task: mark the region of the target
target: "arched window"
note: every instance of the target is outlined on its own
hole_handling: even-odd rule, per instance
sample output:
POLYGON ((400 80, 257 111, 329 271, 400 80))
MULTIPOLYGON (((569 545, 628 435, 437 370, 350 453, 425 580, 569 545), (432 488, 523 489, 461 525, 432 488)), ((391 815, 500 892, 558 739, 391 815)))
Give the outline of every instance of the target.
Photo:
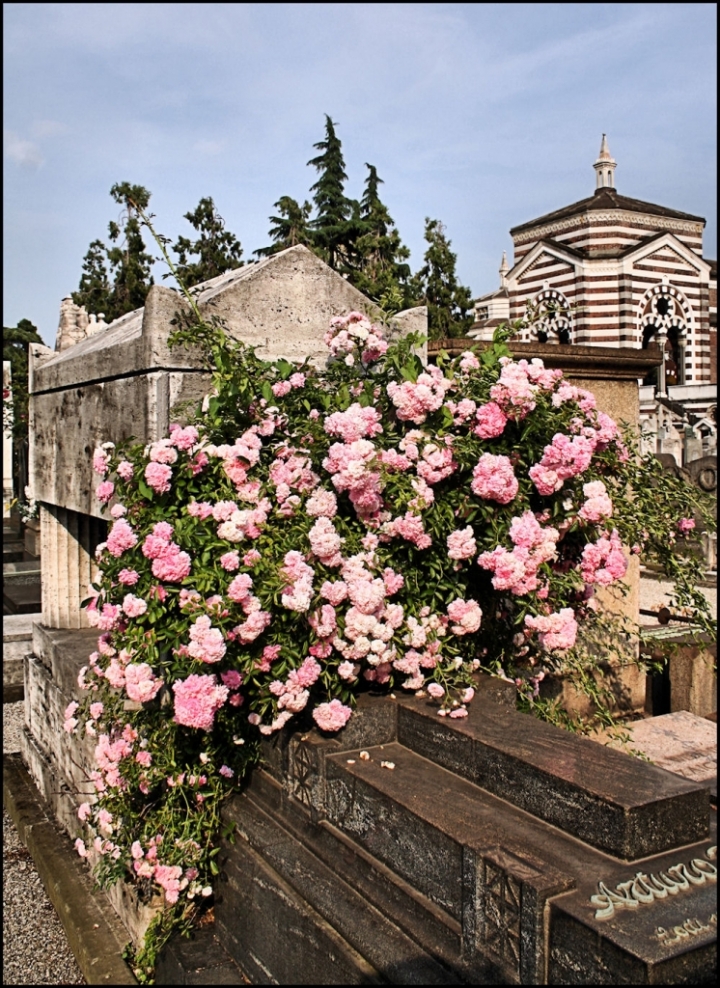
MULTIPOLYGON (((679 290, 667 284, 655 286, 646 293, 640 305, 638 315, 638 328, 642 348, 645 349, 653 343, 659 343, 663 346, 664 366, 664 379, 667 387, 685 383, 685 349, 691 332, 692 316, 689 305, 679 290)), ((652 370, 645 380, 645 384, 658 384, 657 370, 652 370)))
POLYGON ((546 289, 538 294, 531 304, 536 319, 531 328, 540 343, 549 343, 571 344, 573 327, 570 305, 563 293, 555 289, 546 289))

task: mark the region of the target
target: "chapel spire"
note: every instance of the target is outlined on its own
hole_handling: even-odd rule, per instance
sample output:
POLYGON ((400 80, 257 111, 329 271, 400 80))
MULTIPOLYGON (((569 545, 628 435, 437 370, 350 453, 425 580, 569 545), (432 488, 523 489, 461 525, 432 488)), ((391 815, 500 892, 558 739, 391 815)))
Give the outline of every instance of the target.
POLYGON ((615 188, 614 172, 617 164, 610 153, 607 141, 606 134, 603 133, 599 155, 593 166, 596 172, 596 191, 606 187, 615 188))
POLYGON ((507 260, 506 252, 503 251, 501 263, 499 270, 500 278, 500 287, 504 289, 507 285, 507 275, 509 270, 509 266, 507 260))

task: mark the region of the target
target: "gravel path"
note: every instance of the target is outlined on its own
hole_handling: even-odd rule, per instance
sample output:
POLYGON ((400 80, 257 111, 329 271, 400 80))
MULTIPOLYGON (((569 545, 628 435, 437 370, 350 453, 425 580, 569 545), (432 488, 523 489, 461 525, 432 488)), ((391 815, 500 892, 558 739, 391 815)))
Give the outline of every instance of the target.
MULTIPOLYGON (((3 985, 31 985, 86 984, 69 948, 63 928, 52 905, 49 900, 28 851, 22 843, 9 816, 3 812, 3 985)), ((3 752, 18 752, 23 713, 23 702, 3 705, 3 752)))

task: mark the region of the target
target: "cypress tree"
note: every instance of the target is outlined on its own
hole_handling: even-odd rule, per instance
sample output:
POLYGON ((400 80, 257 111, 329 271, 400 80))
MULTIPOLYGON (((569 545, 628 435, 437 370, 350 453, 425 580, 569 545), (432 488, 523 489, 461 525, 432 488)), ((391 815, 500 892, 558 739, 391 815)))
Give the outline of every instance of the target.
POLYGON ((108 278, 108 273, 106 263, 107 251, 105 246, 101 240, 94 240, 90 245, 83 261, 83 270, 78 291, 72 293, 72 301, 79 306, 84 306, 88 313, 103 314, 108 317, 110 313, 111 301, 111 288, 108 278))
POLYGON ((359 232, 359 204, 355 204, 345 196, 344 187, 347 180, 341 142, 335 131, 335 124, 327 114, 325 139, 313 146, 322 153, 309 161, 308 165, 313 166, 319 173, 318 179, 311 188, 316 209, 316 216, 312 222, 313 238, 317 251, 331 267, 340 270, 352 265, 354 259, 354 242, 359 232))
POLYGON ((379 185, 384 183, 378 175, 376 167, 366 163, 368 171, 364 193, 360 203, 360 217, 362 224, 362 232, 356 244, 360 262, 359 269, 350 278, 354 285, 370 297, 378 301, 389 296, 402 298, 403 307, 412 304, 412 294, 409 283, 410 267, 406 262, 410 255, 409 250, 403 245, 388 209, 379 197, 379 185))
POLYGON ((451 251, 451 243, 445 235, 445 227, 440 221, 426 218, 424 236, 429 246, 424 256, 425 264, 413 277, 414 289, 428 307, 428 326, 430 339, 464 336, 474 321, 467 313, 472 308, 473 302, 470 290, 458 283, 456 273, 456 254, 451 251))
POLYGON ((193 241, 186 237, 180 236, 172 248, 178 255, 178 273, 186 286, 190 287, 215 277, 227 271, 242 266, 241 258, 243 251, 240 241, 230 232, 226 230, 224 220, 219 214, 211 197, 201 199, 195 211, 184 214, 184 218, 189 221, 199 236, 197 240, 193 241), (199 257, 195 262, 189 259, 195 256, 199 257))
POLYGON ((309 220, 312 208, 310 203, 306 201, 302 206, 294 199, 288 196, 283 196, 273 205, 280 215, 269 217, 271 225, 268 235, 273 242, 270 246, 259 249, 254 252, 258 257, 270 256, 284 249, 301 244, 313 248, 313 235, 309 224, 309 220))

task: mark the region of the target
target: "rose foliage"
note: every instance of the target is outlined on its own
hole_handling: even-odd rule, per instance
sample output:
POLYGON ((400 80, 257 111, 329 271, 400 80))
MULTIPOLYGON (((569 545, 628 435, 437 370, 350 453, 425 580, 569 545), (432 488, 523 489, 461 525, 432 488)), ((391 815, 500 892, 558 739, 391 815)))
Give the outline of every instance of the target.
POLYGON ((597 409, 594 397, 536 361, 513 360, 501 333, 491 348, 423 367, 414 337, 388 345, 380 328, 358 313, 334 319, 326 337, 330 358, 327 369, 263 361, 217 326, 195 325, 178 336, 206 343, 214 388, 190 425, 172 425, 168 436, 147 446, 106 444, 95 452, 99 499, 110 508, 109 535, 96 553, 102 573, 88 611, 101 636, 79 680, 86 698, 67 710, 66 729, 89 735, 96 747, 91 792, 79 812, 86 829, 77 849, 98 859, 101 881, 132 880, 142 896, 163 895, 166 917, 188 917, 211 893, 217 870, 219 805, 257 758, 257 740, 293 721, 331 733, 344 727, 359 691, 422 690, 436 700, 439 716, 465 717, 479 667, 532 687, 577 646, 578 629, 594 611, 596 590, 622 584, 630 551, 660 554, 672 568, 685 604, 704 606, 692 585, 693 561, 670 551, 671 541, 688 542, 696 505, 690 488, 661 489, 659 475, 610 418, 597 409))

